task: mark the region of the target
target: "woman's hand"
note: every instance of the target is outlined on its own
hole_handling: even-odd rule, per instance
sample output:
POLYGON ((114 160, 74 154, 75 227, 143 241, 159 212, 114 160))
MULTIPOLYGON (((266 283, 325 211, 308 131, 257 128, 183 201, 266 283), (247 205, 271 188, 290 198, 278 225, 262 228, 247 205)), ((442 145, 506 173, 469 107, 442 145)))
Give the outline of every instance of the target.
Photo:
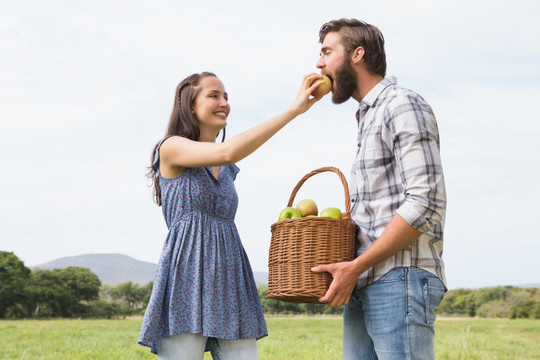
POLYGON ((176 169, 188 167, 213 166, 236 163, 252 153, 294 118, 308 110, 312 105, 320 99, 311 95, 315 88, 324 82, 321 74, 314 73, 304 76, 300 89, 294 102, 287 110, 260 124, 237 135, 222 143, 194 141, 176 136, 168 139, 162 144, 160 152, 161 156, 161 166, 168 166, 176 169))
POLYGON ((316 98, 312 96, 312 92, 320 85, 324 83, 322 79, 323 75, 315 73, 310 74, 306 75, 303 78, 301 86, 296 98, 290 108, 291 111, 297 116, 307 111, 313 104, 317 102, 321 98, 316 98))

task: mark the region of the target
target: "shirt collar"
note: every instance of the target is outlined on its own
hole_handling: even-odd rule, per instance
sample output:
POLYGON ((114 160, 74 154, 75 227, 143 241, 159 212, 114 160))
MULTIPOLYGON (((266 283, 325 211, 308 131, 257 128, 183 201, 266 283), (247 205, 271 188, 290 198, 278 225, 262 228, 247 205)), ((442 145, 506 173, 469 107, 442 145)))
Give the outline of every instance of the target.
POLYGON ((388 76, 382 80, 369 91, 360 103, 360 108, 371 107, 375 102, 379 96, 388 86, 397 84, 397 79, 393 76, 388 76))

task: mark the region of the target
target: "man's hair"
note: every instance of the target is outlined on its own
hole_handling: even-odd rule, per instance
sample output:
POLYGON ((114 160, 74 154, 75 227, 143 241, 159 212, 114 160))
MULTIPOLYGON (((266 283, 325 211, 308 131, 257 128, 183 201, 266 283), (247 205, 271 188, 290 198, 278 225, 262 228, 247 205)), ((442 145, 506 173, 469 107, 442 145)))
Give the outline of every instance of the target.
POLYGON ((367 69, 370 73, 385 77, 386 73, 386 58, 384 46, 384 38, 381 32, 377 27, 362 21, 355 19, 343 19, 329 21, 321 26, 319 33, 319 42, 322 44, 327 34, 331 32, 338 32, 341 37, 341 43, 344 47, 346 53, 350 53, 359 47, 363 47, 365 51, 363 58, 367 69))

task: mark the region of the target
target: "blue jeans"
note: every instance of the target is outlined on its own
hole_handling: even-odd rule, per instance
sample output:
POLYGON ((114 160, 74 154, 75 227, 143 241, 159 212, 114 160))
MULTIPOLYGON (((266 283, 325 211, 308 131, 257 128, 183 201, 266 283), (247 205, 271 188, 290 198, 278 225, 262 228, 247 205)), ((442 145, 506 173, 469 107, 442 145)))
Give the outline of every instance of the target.
POLYGON ((206 347, 210 351, 214 360, 257 360, 258 356, 257 343, 256 339, 225 340, 206 337, 200 334, 181 334, 166 338, 161 340, 158 349, 158 360, 192 360, 203 359, 206 347))
POLYGON ((434 324, 436 316, 434 310, 439 304, 443 297, 446 290, 442 282, 434 275, 424 270, 412 267, 400 267, 390 271, 380 279, 372 284, 353 292, 352 302, 344 308, 343 360, 350 360, 403 360, 412 359, 416 360, 435 359, 434 346, 434 324))

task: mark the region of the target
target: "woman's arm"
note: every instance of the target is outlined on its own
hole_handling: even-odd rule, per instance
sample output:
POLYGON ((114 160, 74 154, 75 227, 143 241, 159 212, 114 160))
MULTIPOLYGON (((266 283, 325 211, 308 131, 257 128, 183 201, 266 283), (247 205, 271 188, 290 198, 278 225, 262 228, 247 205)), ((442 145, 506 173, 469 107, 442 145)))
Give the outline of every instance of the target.
POLYGON ((235 163, 251 154, 292 120, 309 109, 319 98, 310 97, 312 91, 322 83, 320 74, 315 73, 304 76, 301 87, 293 104, 286 110, 280 114, 256 126, 241 133, 222 143, 204 142, 193 141, 182 137, 176 136, 169 138, 161 145, 160 154, 161 167, 176 168, 211 166, 217 166, 235 163))

